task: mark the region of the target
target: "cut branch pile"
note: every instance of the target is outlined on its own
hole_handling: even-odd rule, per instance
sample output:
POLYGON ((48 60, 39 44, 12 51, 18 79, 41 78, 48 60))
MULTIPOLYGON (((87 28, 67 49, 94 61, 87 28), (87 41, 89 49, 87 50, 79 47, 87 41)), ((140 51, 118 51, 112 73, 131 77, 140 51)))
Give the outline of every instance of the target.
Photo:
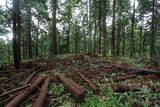
POLYGON ((14 89, 7 92, 1 94, 0 97, 0 98, 10 94, 18 91, 26 88, 30 86, 29 84, 27 85, 25 85, 14 89))
POLYGON ((18 95, 4 107, 15 107, 19 106, 20 102, 21 104, 23 100, 24 102, 24 99, 32 93, 36 88, 38 86, 42 83, 45 77, 41 76, 42 77, 38 77, 32 84, 29 88, 22 92, 18 95))

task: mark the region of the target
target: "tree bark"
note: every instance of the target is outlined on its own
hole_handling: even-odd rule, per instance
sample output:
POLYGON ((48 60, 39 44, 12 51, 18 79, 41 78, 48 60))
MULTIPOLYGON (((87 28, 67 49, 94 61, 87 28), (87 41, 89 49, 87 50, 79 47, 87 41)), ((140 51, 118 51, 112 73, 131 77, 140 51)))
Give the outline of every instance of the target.
POLYGON ((150 44, 150 57, 153 58, 151 57, 155 56, 155 0, 152 0, 152 19, 151 28, 151 32, 150 41, 151 39, 150 44))
POLYGON ((99 54, 101 53, 101 49, 102 43, 101 45, 102 35, 102 6, 101 8, 102 5, 101 0, 99 0, 99 54))
POLYGON ((31 3, 29 1, 28 8, 28 52, 30 53, 28 53, 30 60, 33 56, 32 55, 32 41, 31 32, 31 28, 32 24, 31 26, 31 20, 32 16, 31 15, 31 3))
POLYGON ((116 55, 119 56, 120 54, 120 50, 121 42, 120 44, 121 40, 121 35, 122 25, 121 27, 122 21, 121 22, 122 14, 122 6, 121 2, 123 1, 119 0, 118 3, 118 21, 117 25, 118 23, 117 36, 116 49, 116 55))
POLYGON ((103 32, 102 30, 103 34, 102 32, 103 36, 103 56, 106 56, 106 0, 103 0, 102 3, 102 13, 103 11, 102 15, 103 21, 103 25, 101 26, 103 26, 102 28, 103 32))
POLYGON ((97 3, 97 1, 94 1, 95 6, 94 15, 94 44, 93 51, 95 55, 96 53, 96 44, 97 46, 96 42, 97 28, 97 20, 96 11, 97 7, 96 9, 97 3))
POLYGON ((113 14, 112 27, 112 38, 111 51, 112 55, 115 56, 115 10, 116 0, 113 0, 113 5, 112 10, 113 8, 113 14))
POLYGON ((39 55, 38 44, 39 46, 39 38, 38 40, 39 34, 39 29, 40 17, 38 13, 38 20, 37 31, 36 44, 36 57, 40 56, 39 55))
POLYGON ((71 13, 72 15, 71 10, 70 0, 68 0, 69 4, 69 12, 68 19, 69 17, 68 25, 67 38, 67 52, 70 53, 70 34, 71 20, 71 13))
POLYGON ((56 55, 57 55, 58 51, 57 53, 57 35, 56 22, 56 16, 57 4, 57 0, 52 0, 52 18, 53 16, 52 23, 52 32, 51 41, 51 45, 50 50, 51 56, 56 55))
POLYGON ((122 51, 122 55, 125 56, 125 48, 126 44, 125 46, 126 39, 125 35, 126 31, 124 27, 123 41, 123 46, 122 51))
POLYGON ((132 18, 131 22, 132 20, 132 24, 131 37, 131 50, 130 57, 134 57, 135 56, 135 52, 134 39, 134 34, 135 20, 135 0, 134 0, 133 11, 132 18))
POLYGON ((20 23, 21 25, 20 20, 20 0, 14 0, 13 3, 13 50, 14 64, 16 69, 19 69, 20 67, 21 59, 21 55, 20 50, 21 52, 20 47, 20 23))
POLYGON ((92 19, 91 14, 92 10, 92 6, 91 5, 92 1, 90 0, 89 1, 89 19, 88 24, 89 28, 89 32, 88 45, 88 52, 91 53, 92 53, 92 38, 91 40, 92 32, 92 24, 91 26, 92 19))

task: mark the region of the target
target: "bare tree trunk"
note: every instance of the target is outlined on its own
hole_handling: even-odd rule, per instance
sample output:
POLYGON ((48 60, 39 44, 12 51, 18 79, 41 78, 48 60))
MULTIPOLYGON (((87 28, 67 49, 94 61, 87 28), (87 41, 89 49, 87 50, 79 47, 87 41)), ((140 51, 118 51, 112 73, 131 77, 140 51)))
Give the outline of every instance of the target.
POLYGON ((20 49, 20 23, 21 25, 20 20, 20 1, 18 0, 14 0, 13 3, 13 49, 14 63, 16 69, 19 69, 20 67, 21 56, 20 49))
POLYGON ((139 52, 139 56, 143 55, 142 54, 142 41, 143 31, 143 27, 141 25, 140 30, 140 43, 139 52))
POLYGON ((124 27, 123 41, 123 46, 122 51, 123 49, 122 54, 124 57, 125 55, 125 44, 126 40, 124 39, 126 39, 125 34, 126 32, 124 27))
POLYGON ((102 32, 103 36, 103 56, 106 56, 106 0, 103 0, 102 3, 103 4, 102 7, 102 12, 103 24, 103 28, 102 26, 103 29, 102 30, 103 34, 102 32))
POLYGON ((101 8, 102 5, 101 0, 99 0, 99 55, 101 53, 101 49, 102 43, 101 44, 102 36, 102 6, 101 8))
POLYGON ((31 12, 31 3, 29 1, 28 8, 28 50, 29 54, 28 54, 30 59, 31 58, 33 57, 32 54, 32 43, 31 30, 31 25, 32 27, 31 22, 31 17, 32 19, 31 12))
POLYGON ((132 24, 131 37, 131 52, 130 57, 134 57, 135 56, 135 52, 134 39, 134 34, 135 20, 135 0, 134 1, 133 11, 132 18, 132 24))
POLYGON ((152 19, 151 28, 151 32, 150 41, 151 39, 150 46, 150 57, 153 58, 151 57, 155 56, 155 0, 152 0, 152 19))
POLYGON ((116 54, 118 57, 120 54, 120 47, 121 43, 120 45, 121 39, 121 32, 122 28, 121 23, 122 23, 121 19, 122 15, 122 7, 121 2, 123 1, 119 0, 118 5, 119 5, 118 12, 118 24, 117 37, 117 41, 116 46, 117 44, 116 49, 117 49, 116 54))
POLYGON ((68 25, 67 38, 67 52, 70 53, 70 33, 71 19, 71 9, 70 0, 68 0, 69 4, 69 12, 68 19, 69 17, 68 25))
POLYGON ((97 28, 97 15, 96 17, 97 9, 97 1, 95 0, 94 3, 95 7, 93 8, 95 8, 94 13, 94 49, 93 50, 94 54, 96 54, 97 42, 96 42, 97 28))
POLYGON ((89 1, 89 19, 88 23, 89 27, 89 32, 88 45, 88 52, 91 53, 92 53, 92 38, 91 40, 92 32, 92 24, 91 26, 92 19, 91 14, 92 10, 92 6, 91 5, 92 1, 90 0, 89 1))
POLYGON ((36 57, 40 56, 39 55, 38 44, 39 46, 39 38, 38 40, 39 34, 39 26, 40 18, 39 17, 40 17, 38 13, 38 20, 37 31, 36 46, 36 57))
POLYGON ((112 10, 113 8, 113 14, 112 27, 112 38, 111 51, 112 55, 115 56, 115 10, 116 0, 113 0, 113 5, 112 10))
POLYGON ((57 55, 58 51, 57 53, 57 35, 56 22, 56 14, 57 4, 57 0, 52 0, 52 18, 53 16, 52 23, 52 30, 51 43, 50 51, 51 55, 57 55))

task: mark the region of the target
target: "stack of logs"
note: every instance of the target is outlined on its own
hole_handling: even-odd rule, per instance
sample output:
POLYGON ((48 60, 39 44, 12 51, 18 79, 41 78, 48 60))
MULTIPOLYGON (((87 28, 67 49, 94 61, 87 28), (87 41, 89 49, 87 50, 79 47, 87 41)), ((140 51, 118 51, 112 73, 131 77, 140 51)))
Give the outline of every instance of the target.
POLYGON ((35 105, 32 107, 43 107, 45 103, 47 95, 48 87, 50 81, 50 77, 47 78, 47 80, 45 76, 41 76, 39 77, 30 85, 31 84, 22 87, 20 88, 15 89, 7 93, 0 95, 1 96, 7 95, 13 92, 26 88, 25 90, 21 92, 16 96, 7 104, 6 103, 5 107, 16 107, 21 105, 19 104, 23 104, 22 103, 27 97, 31 95, 31 93, 33 93, 37 88, 38 87, 42 84, 44 80, 45 80, 45 81, 41 88, 40 93, 36 101, 33 105, 35 105))

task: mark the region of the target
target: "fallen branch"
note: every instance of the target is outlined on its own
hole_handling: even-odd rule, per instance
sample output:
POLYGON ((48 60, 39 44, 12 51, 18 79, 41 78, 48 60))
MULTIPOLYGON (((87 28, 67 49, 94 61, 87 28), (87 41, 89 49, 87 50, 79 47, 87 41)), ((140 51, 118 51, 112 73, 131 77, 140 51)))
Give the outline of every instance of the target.
POLYGON ((1 104, 2 106, 8 101, 9 101, 15 97, 17 95, 14 95, 0 102, 0 106, 1 104))
POLYGON ((58 75, 59 80, 66 86, 69 91, 74 97, 74 99, 78 102, 80 102, 84 100, 84 91, 81 87, 80 89, 80 86, 68 78, 67 78, 63 75, 58 75))
POLYGON ((7 92, 5 92, 0 95, 0 98, 10 94, 18 91, 26 88, 30 86, 31 85, 25 85, 14 89, 7 92))
POLYGON ((10 102, 4 107, 16 107, 28 96, 35 90, 38 85, 40 85, 40 82, 41 84, 44 79, 44 77, 42 76, 40 77, 38 77, 32 84, 29 88, 22 92, 17 96, 10 102))
POLYGON ((44 84, 41 88, 40 94, 39 95, 35 103, 34 103, 32 107, 44 107, 44 106, 46 99, 47 95, 48 87, 50 81, 50 77, 48 78, 47 79, 44 84))
POLYGON ((38 72, 39 71, 37 71, 33 72, 30 76, 29 74, 29 77, 26 79, 25 84, 28 84, 32 79, 38 72))
POLYGON ((110 88, 111 87, 114 92, 125 92, 132 91, 137 92, 135 91, 140 91, 140 89, 136 87, 133 87, 119 84, 109 84, 110 88))
POLYGON ((132 71, 127 73, 127 74, 131 74, 144 75, 155 74, 160 75, 160 72, 159 71, 149 70, 151 69, 139 68, 128 68, 129 71, 132 71))
POLYGON ((144 75, 155 74, 160 75, 160 72, 158 71, 153 70, 149 69, 141 68, 127 67, 119 65, 112 65, 113 67, 117 67, 119 70, 128 71, 127 75, 132 74, 140 75, 144 75))
POLYGON ((133 78, 137 77, 137 75, 133 74, 129 74, 131 75, 126 75, 114 77, 113 79, 116 81, 120 81, 133 78))
POLYGON ((14 69, 12 70, 4 71, 0 71, 0 73, 12 73, 19 72, 23 72, 31 69, 14 69))
POLYGON ((98 94, 99 92, 99 90, 95 83, 91 80, 86 77, 82 74, 78 72, 76 73, 83 79, 91 86, 93 91, 98 94))
POLYGON ((20 75, 24 74, 26 72, 21 72, 23 73, 20 73, 16 75, 15 76, 10 78, 3 82, 6 83, 14 79, 20 75))

